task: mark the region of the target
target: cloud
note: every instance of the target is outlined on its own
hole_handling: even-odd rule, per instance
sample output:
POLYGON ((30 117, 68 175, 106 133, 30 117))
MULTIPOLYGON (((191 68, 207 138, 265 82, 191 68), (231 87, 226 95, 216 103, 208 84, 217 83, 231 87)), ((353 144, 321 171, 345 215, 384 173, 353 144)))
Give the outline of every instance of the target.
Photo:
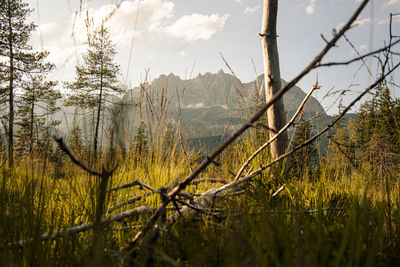
POLYGON ((243 3, 243 0, 235 0, 236 3, 241 4, 243 3))
MULTIPOLYGON (((353 22, 352 27, 361 26, 367 25, 367 24, 371 23, 371 19, 369 18, 365 18, 361 19, 358 19, 353 22)), ((338 31, 340 31, 345 24, 346 23, 341 23, 339 24, 334 28, 338 31)), ((380 22, 377 23, 380 24, 380 22)))
POLYGON ((306 4, 305 10, 307 14, 313 14, 315 11, 315 6, 316 0, 309 0, 309 4, 307 6, 306 4))
POLYGON ((386 7, 393 6, 400 6, 400 0, 386 0, 385 5, 386 7))
POLYGON ((362 26, 370 23, 371 21, 371 19, 369 18, 363 18, 365 19, 360 19, 356 20, 353 24, 353 26, 356 25, 362 26))
POLYGON ((88 7, 84 8, 81 13, 76 13, 67 21, 50 23, 39 25, 38 29, 42 34, 44 42, 53 45, 71 41, 71 39, 78 43, 84 43, 87 38, 87 20, 93 28, 97 28, 103 23, 109 30, 114 42, 129 46, 130 45, 137 17, 137 28, 135 34, 135 43, 146 38, 142 38, 145 32, 147 32, 152 28, 157 27, 164 20, 171 18, 174 13, 174 5, 171 1, 163 0, 140 0, 134 1, 124 1, 118 6, 114 4, 104 5, 98 8, 88 7))
POLYGON ((261 8, 261 5, 257 5, 253 7, 248 6, 245 8, 244 13, 245 14, 255 13, 257 11, 261 8))
POLYGON ((228 15, 221 16, 217 14, 209 15, 203 15, 195 13, 189 15, 185 15, 180 18, 171 25, 154 29, 155 31, 189 42, 200 40, 208 40, 215 34, 223 28, 229 16, 228 15))

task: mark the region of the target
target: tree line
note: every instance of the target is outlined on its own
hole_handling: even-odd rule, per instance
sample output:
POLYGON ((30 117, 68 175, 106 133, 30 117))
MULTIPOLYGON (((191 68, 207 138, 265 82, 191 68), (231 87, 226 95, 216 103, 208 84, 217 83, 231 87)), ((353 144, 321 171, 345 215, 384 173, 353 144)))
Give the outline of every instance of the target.
MULTIPOLYGON (((37 25, 27 22, 27 18, 32 12, 27 3, 20 0, 1 0, 0 8, 0 91, 1 117, 7 142, 2 138, 2 147, 7 153, 8 166, 12 168, 14 164, 14 156, 30 153, 35 149, 45 153, 51 151, 51 137, 55 132, 56 128, 61 122, 51 118, 60 109, 58 101, 63 98, 61 94, 56 88, 58 81, 48 81, 47 76, 55 69, 55 65, 47 60, 49 51, 35 51, 29 42, 32 32, 36 30, 37 25)), ((92 151, 95 159, 98 150, 99 136, 102 114, 106 109, 106 101, 109 96, 123 92, 123 87, 119 81, 119 66, 113 62, 116 52, 115 47, 111 40, 107 30, 103 25, 98 29, 92 28, 87 40, 88 49, 83 56, 83 64, 75 67, 76 79, 72 82, 66 82, 62 85, 70 91, 64 105, 80 107, 85 110, 92 110, 96 112, 92 151)), ((74 126, 72 142, 78 143, 80 136, 80 128, 74 126)))

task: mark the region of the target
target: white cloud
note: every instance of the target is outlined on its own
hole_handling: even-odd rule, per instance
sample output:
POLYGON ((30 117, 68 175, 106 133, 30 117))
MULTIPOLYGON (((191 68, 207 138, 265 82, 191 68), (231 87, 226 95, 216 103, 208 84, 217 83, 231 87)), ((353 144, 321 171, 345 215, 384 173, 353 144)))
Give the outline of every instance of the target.
POLYGON ((315 6, 316 0, 309 0, 309 4, 307 6, 306 4, 305 10, 307 14, 313 14, 315 11, 315 6))
POLYGON ((243 0, 235 0, 236 3, 241 4, 243 3, 243 0))
POLYGON ((261 7, 261 5, 257 5, 253 7, 247 6, 244 11, 244 14, 254 13, 260 9, 261 7))
POLYGON ((178 54, 179 56, 184 57, 186 56, 186 53, 184 51, 180 51, 178 54))
POLYGON ((365 19, 360 19, 356 20, 353 24, 353 26, 356 25, 362 26, 370 23, 371 21, 371 19, 369 18, 363 18, 365 19))
POLYGON ((163 0, 141 0, 139 5, 139 0, 134 1, 123 1, 119 7, 113 4, 104 5, 98 8, 87 7, 78 14, 73 15, 68 21, 50 23, 39 25, 38 29, 42 34, 44 42, 51 45, 59 45, 66 42, 71 42, 72 35, 77 43, 84 43, 87 38, 87 26, 86 22, 88 18, 94 28, 99 27, 104 20, 106 26, 109 30, 114 42, 128 46, 130 45, 135 26, 136 18, 138 18, 137 23, 137 29, 135 33, 135 43, 145 39, 143 36, 144 32, 148 31, 152 28, 157 27, 164 20, 173 17, 174 5, 171 1, 163 0), (138 11, 139 6, 139 15, 137 17, 138 11))
POLYGON ((180 18, 171 25, 155 29, 157 32, 166 34, 170 36, 190 42, 198 40, 209 40, 212 36, 223 28, 229 15, 221 16, 217 14, 209 15, 203 15, 195 13, 190 15, 185 15, 180 18))
POLYGON ((385 2, 385 6, 389 7, 390 6, 400 6, 400 0, 388 0, 385 2))
MULTIPOLYGON (((352 27, 361 26, 367 25, 367 24, 371 23, 371 19, 369 18, 362 18, 364 19, 359 19, 353 22, 352 27)), ((340 31, 345 24, 346 23, 341 23, 339 24, 334 28, 338 31, 340 31)), ((379 21, 378 24, 380 24, 379 21)))

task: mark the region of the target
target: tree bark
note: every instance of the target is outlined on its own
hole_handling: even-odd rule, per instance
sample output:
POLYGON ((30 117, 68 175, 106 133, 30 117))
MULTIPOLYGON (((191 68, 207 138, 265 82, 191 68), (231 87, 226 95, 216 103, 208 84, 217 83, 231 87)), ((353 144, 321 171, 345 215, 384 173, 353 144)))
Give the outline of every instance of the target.
POLYGON ((33 130, 34 120, 34 116, 35 100, 34 102, 35 96, 35 88, 33 88, 33 97, 31 105, 30 116, 30 133, 29 139, 30 137, 30 142, 29 153, 32 153, 33 149, 33 130))
POLYGON ((14 114, 14 83, 13 85, 14 79, 14 55, 12 39, 13 32, 12 29, 11 6, 10 1, 8 1, 8 13, 9 35, 9 62, 10 66, 9 83, 9 110, 8 145, 8 164, 9 168, 13 168, 14 163, 14 159, 13 157, 14 153, 13 138, 14 114))
POLYGON ((100 86, 100 90, 98 106, 96 122, 95 134, 94 139, 94 159, 96 162, 97 158, 97 154, 98 140, 98 136, 100 121, 100 117, 102 105, 102 101, 103 85, 103 78, 101 74, 100 86))
MULTIPOLYGON (((266 102, 268 103, 274 94, 280 90, 281 86, 281 82, 277 41, 276 27, 278 6, 278 0, 264 0, 263 17, 261 35, 261 37, 264 59, 264 72, 265 86, 266 102)), ((271 129, 269 133, 270 139, 286 124, 285 113, 283 98, 280 98, 267 110, 268 126, 271 129)), ((288 136, 285 130, 275 141, 271 143, 270 152, 271 150, 271 156, 273 160, 284 154, 288 145, 288 136)))

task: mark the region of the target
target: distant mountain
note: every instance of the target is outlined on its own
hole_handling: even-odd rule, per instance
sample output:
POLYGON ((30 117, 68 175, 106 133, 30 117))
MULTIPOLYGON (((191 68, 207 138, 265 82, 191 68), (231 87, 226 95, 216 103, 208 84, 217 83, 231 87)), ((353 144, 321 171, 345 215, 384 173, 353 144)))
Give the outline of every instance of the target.
MULTIPOLYGON (((183 108, 204 108, 214 106, 220 106, 232 109, 239 109, 253 104, 257 97, 264 97, 264 75, 260 75, 256 80, 248 83, 242 83, 239 79, 232 75, 224 72, 221 69, 217 74, 206 73, 203 75, 199 74, 194 79, 183 80, 171 73, 168 75, 162 75, 151 82, 152 91, 161 92, 162 88, 166 89, 166 94, 174 106, 178 106, 178 100, 183 108)), ((297 109, 306 94, 299 88, 299 87, 295 86, 284 96, 284 100, 285 108, 288 113, 297 109)), ((306 112, 315 113, 325 113, 323 108, 315 98, 311 97, 305 109, 306 112)), ((140 88, 137 87, 129 92, 130 97, 137 100, 140 94, 140 88)), ((287 83, 282 80, 283 85, 287 83)))
MULTIPOLYGON (((149 114, 146 113, 146 106, 153 106, 154 110, 150 112, 159 120, 161 108, 165 111, 171 126, 183 128, 196 143, 196 149, 202 143, 215 145, 222 135, 227 135, 247 120, 254 112, 258 103, 265 103, 264 82, 264 76, 260 75, 253 82, 243 83, 236 77, 221 70, 215 74, 208 73, 200 74, 195 78, 184 80, 174 74, 162 75, 152 81, 130 90, 120 98, 114 98, 108 109, 114 111, 114 118, 105 118, 106 125, 103 130, 113 123, 119 128, 121 137, 128 138, 125 142, 131 142, 136 133, 137 128, 141 119, 145 122, 149 114), (141 102, 141 109, 137 104, 141 102)), ((78 123, 83 130, 88 141, 93 130, 91 124, 93 114, 79 111, 77 116, 73 119, 74 108, 65 108, 65 113, 59 113, 55 116, 64 123, 59 127, 64 134, 68 135, 72 125, 78 123)), ((320 129, 332 120, 332 117, 327 115, 317 99, 311 97, 303 110, 305 118, 317 118, 311 121, 315 132, 320 129)), ((283 97, 287 119, 291 118, 306 95, 305 91, 294 85, 283 97)), ((282 85, 287 83, 282 79, 282 85)), ((106 133, 104 139, 108 138, 106 133)))
MULTIPOLYGON (((188 129, 197 137, 201 137, 221 135, 223 130, 233 130, 247 119, 254 111, 256 104, 261 102, 265 102, 264 83, 264 76, 261 75, 251 82, 247 83, 243 83, 236 77, 221 70, 215 74, 208 73, 200 74, 193 79, 183 80, 174 74, 162 75, 143 87, 137 87, 128 92, 124 99, 136 102, 140 101, 141 90, 146 87, 146 94, 151 95, 154 104, 160 101, 161 96, 167 99, 170 106, 170 110, 175 114, 174 118, 175 122, 181 118, 188 129)), ((283 97, 286 112, 288 120, 290 119, 306 95, 299 87, 295 86, 283 97)), ((311 97, 304 109, 305 116, 308 118, 319 114, 319 121, 327 119, 327 116, 323 108, 315 98, 311 97)), ((287 84, 283 79, 282 84, 287 84)))

